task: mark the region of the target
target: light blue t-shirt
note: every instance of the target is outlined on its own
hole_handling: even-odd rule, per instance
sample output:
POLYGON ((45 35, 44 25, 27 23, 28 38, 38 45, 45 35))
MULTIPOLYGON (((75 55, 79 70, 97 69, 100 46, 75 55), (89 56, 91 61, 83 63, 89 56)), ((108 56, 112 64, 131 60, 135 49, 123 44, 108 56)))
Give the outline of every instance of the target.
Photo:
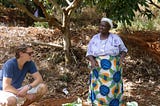
MULTIPOLYGON (((17 59, 16 58, 12 58, 7 61, 5 63, 0 71, 2 71, 3 75, 4 76, 1 78, 0 79, 4 79, 2 78, 5 77, 11 78, 12 80, 11 85, 15 87, 17 89, 21 87, 24 79, 27 73, 33 74, 33 73, 37 72, 37 69, 33 61, 26 62, 24 65, 22 70, 19 70, 18 65, 17 59)), ((2 91, 2 82, 0 81, 1 82, 0 84, 0 88, 2 91)))

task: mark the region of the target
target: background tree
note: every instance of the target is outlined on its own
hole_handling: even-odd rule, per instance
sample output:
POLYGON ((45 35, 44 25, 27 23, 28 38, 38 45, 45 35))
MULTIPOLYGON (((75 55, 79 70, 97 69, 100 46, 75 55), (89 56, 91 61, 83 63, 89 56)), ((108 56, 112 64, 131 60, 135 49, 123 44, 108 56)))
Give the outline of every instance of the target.
MULTIPOLYGON (((140 15, 145 16, 147 16, 149 20, 153 16, 152 11, 150 7, 150 4, 158 7, 159 6, 155 4, 157 4, 157 0, 129 0, 131 1, 125 0, 104 0, 106 1, 102 0, 87 0, 87 4, 91 4, 92 6, 96 5, 97 9, 102 12, 106 14, 106 16, 112 19, 117 22, 123 23, 125 27, 126 24, 131 25, 131 22, 134 21, 134 17, 136 16, 136 12, 140 12, 140 15)), ((160 0, 158 0, 159 3, 160 0)))
MULTIPOLYGON (((63 44, 65 55, 65 60, 66 64, 67 64, 71 63, 71 59, 70 50, 71 46, 70 33, 70 17, 72 13, 75 9, 76 7, 77 9, 79 5, 81 0, 32 0, 34 1, 30 0, 30 1, 31 2, 35 4, 35 7, 39 6, 38 7, 42 10, 44 17, 39 17, 35 16, 32 12, 28 10, 25 4, 29 2, 29 1, 29 0, 21 0, 19 1, 15 0, 11 0, 12 3, 17 7, 21 9, 29 16, 36 21, 43 22, 48 22, 49 26, 52 27, 57 28, 61 30, 63 34, 63 44)), ((33 7, 33 4, 32 5, 33 7)))

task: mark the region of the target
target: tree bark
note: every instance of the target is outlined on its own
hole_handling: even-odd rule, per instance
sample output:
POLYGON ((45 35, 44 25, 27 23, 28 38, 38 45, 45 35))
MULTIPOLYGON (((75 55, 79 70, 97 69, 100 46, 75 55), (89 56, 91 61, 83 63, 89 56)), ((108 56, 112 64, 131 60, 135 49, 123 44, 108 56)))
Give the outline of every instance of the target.
POLYGON ((67 1, 68 5, 68 7, 64 8, 63 11, 63 19, 62 26, 63 40, 64 47, 65 57, 65 64, 68 65, 70 64, 72 60, 71 55, 70 48, 71 50, 71 46, 70 31, 70 16, 73 10, 77 7, 78 7, 78 3, 79 4, 81 0, 75 0, 72 2, 67 1))
POLYGON ((63 22, 62 29, 63 27, 62 33, 63 31, 63 42, 64 46, 65 58, 65 64, 67 65, 71 63, 71 56, 70 52, 71 54, 70 50, 71 46, 70 33, 70 20, 69 16, 64 13, 63 16, 64 14, 63 18, 63 22))

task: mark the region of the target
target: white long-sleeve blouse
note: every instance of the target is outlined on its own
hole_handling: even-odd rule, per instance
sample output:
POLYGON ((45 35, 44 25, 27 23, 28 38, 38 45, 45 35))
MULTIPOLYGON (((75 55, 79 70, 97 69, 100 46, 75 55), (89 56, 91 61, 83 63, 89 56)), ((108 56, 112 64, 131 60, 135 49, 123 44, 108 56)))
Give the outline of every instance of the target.
POLYGON ((111 33, 109 35, 107 39, 103 40, 100 39, 100 33, 99 33, 95 35, 94 35, 90 41, 88 45, 87 52, 86 56, 91 55, 95 57, 98 56, 108 55, 115 56, 119 55, 119 53, 123 52, 121 51, 127 52, 128 50, 119 36, 115 34, 111 33))

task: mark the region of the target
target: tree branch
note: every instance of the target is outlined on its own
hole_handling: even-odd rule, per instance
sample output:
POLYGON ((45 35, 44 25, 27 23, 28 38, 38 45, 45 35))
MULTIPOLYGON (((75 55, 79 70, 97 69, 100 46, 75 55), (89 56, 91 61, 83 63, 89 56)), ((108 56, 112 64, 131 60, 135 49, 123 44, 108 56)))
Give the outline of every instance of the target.
POLYGON ((156 4, 151 0, 148 1, 150 1, 150 5, 151 4, 158 8, 159 10, 160 8, 160 6, 156 4))
POLYGON ((58 48, 63 48, 63 46, 61 45, 56 44, 52 43, 48 43, 40 42, 35 42, 31 41, 33 42, 29 42, 34 45, 39 45, 50 46, 58 48))
POLYGON ((79 2, 81 2, 81 0, 75 0, 69 4, 69 6, 64 10, 68 12, 71 10, 72 10, 78 6, 79 2))
POLYGON ((59 12, 63 12, 61 7, 57 4, 58 3, 54 1, 56 0, 49 0, 49 2, 51 2, 53 6, 53 8, 57 8, 56 9, 61 11, 59 12))
POLYGON ((71 2, 68 0, 65 1, 69 4, 67 5, 71 5, 71 2))
POLYGON ((61 30, 62 30, 62 23, 57 20, 57 18, 56 18, 53 16, 52 16, 49 21, 48 21, 50 26, 54 26, 61 30))
MULTIPOLYGON (((58 21, 58 20, 54 15, 53 13, 51 16, 46 12, 46 9, 42 3, 43 2, 39 2, 39 0, 34 0, 34 1, 39 7, 40 5, 40 9, 41 8, 43 12, 46 17, 44 18, 47 18, 48 21, 50 26, 54 26, 60 29, 61 29, 61 25, 62 25, 60 21, 58 21)), ((52 0, 52 2, 53 2, 53 1, 52 0)))
POLYGON ((40 6, 43 12, 43 13, 48 20, 49 18, 49 17, 48 13, 47 13, 45 8, 43 4, 41 4, 43 3, 38 1, 40 0, 34 0, 35 3, 39 6, 40 6))
MULTIPOLYGON (((60 22, 56 19, 54 15, 51 16, 47 15, 46 11, 45 14, 47 17, 46 19, 46 17, 44 18, 35 17, 29 10, 28 12, 28 9, 23 5, 19 3, 15 0, 12 0, 12 3, 18 7, 20 9, 34 20, 36 21, 43 22, 49 22, 47 23, 51 26, 54 26, 58 28, 58 29, 62 29, 62 25, 61 22, 60 22)), ((44 7, 42 4, 41 7, 41 8, 45 8, 44 7)), ((42 9, 42 11, 44 11, 46 10, 42 9)))
POLYGON ((41 18, 36 17, 29 11, 28 10, 26 7, 21 4, 19 4, 16 0, 12 0, 12 3, 22 10, 22 11, 32 18, 33 20, 41 22, 47 22, 47 21, 44 17, 43 19, 41 18))

